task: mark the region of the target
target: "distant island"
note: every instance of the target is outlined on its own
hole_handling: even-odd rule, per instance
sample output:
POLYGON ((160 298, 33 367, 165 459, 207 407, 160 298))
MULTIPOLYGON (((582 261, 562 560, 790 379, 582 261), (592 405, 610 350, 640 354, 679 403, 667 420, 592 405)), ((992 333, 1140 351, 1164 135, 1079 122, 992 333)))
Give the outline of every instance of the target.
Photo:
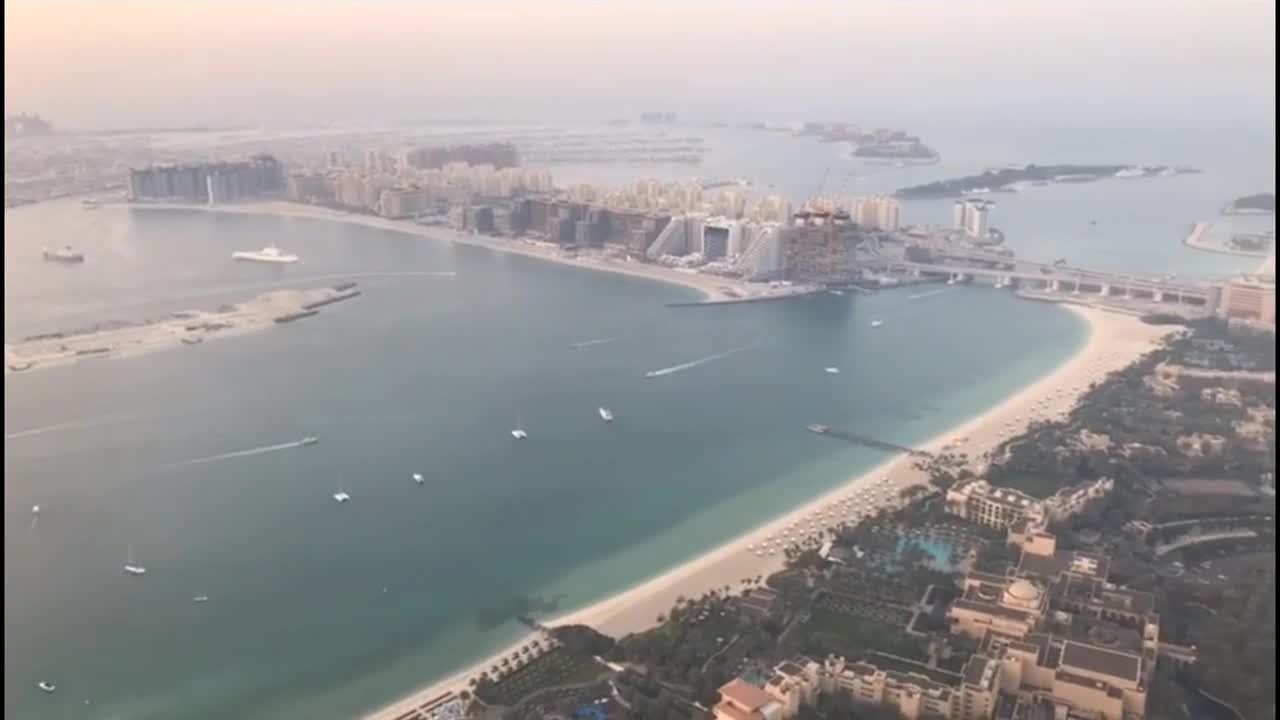
POLYGON ((856 124, 844 122, 831 123, 810 121, 804 123, 797 134, 818 136, 823 142, 846 142, 854 144, 853 157, 874 161, 904 161, 933 163, 939 160, 939 154, 922 142, 918 136, 910 135, 904 131, 882 128, 866 131, 856 124))
POLYGON ((1235 199, 1223 209, 1222 214, 1275 214, 1275 194, 1268 192, 1264 192, 1245 196, 1235 199))
POLYGON ((1117 164, 1099 165, 1081 165, 1065 164, 1043 165, 1030 164, 987 170, 980 174, 903 188, 897 191, 896 195, 903 198, 930 198, 955 197, 970 194, 997 192, 1016 192, 1016 184, 1025 182, 1039 185, 1055 183, 1073 183, 1090 182, 1108 178, 1135 179, 1197 173, 1199 169, 1183 166, 1144 166, 1117 164))

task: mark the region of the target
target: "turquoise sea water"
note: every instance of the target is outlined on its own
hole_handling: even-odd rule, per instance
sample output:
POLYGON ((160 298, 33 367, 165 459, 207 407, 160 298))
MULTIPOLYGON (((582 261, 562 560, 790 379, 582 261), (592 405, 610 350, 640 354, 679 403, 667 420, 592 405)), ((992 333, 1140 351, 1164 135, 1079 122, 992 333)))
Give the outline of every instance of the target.
POLYGON ((806 433, 804 424, 824 421, 905 443, 923 441, 1048 371, 1084 341, 1083 325, 1065 311, 970 287, 912 301, 908 291, 723 308, 667 308, 692 294, 681 288, 380 231, 325 222, 167 211, 63 210, 68 224, 90 221, 102 231, 79 242, 93 260, 77 269, 31 260, 35 238, 58 232, 56 206, 6 213, 6 274, 6 327, 15 334, 65 325, 71 318, 144 315, 241 298, 267 286, 358 273, 366 294, 309 320, 253 335, 121 360, 96 361, 6 378, 6 710, 18 717, 344 717, 370 708, 497 648, 521 631, 512 616, 533 607, 555 613, 588 603, 680 562, 874 464, 884 456, 806 433), (305 262, 286 268, 233 264, 229 252, 270 242, 301 254, 305 262), (289 442, 307 435, 320 437, 318 445, 185 465, 186 461, 289 442), (643 374, 747 345, 752 349, 657 379, 643 374), (121 572, 129 544, 150 574, 135 579, 121 572), (517 443, 507 433, 520 418, 532 437, 517 443), (595 415, 600 404, 613 408, 618 420, 606 426, 595 415), (330 499, 340 483, 355 499, 341 507, 330 499), (575 350, 573 342, 605 337, 617 341, 575 350), (54 696, 34 688, 42 678, 59 684, 54 696), (456 278, 407 275, 456 270, 456 278))

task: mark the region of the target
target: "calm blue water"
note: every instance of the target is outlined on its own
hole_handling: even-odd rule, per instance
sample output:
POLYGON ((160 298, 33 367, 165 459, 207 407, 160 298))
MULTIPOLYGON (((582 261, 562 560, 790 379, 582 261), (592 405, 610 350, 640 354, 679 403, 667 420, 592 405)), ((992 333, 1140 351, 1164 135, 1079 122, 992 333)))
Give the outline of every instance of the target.
MULTIPOLYGON (((18 718, 341 718, 371 708, 500 647, 521 631, 511 617, 532 607, 555 613, 585 604, 673 565, 875 464, 883 456, 803 432, 807 422, 831 423, 902 443, 920 442, 991 405, 1056 366, 1085 340, 1082 324, 1065 311, 973 287, 912 301, 908 291, 716 309, 671 309, 663 304, 691 297, 687 290, 368 229, 309 221, 167 212, 134 213, 51 205, 5 211, 5 320, 7 337, 110 317, 137 317, 237 300, 272 287, 332 283, 338 275, 357 274, 366 294, 306 321, 239 339, 5 378, 5 711, 18 718), (270 242, 302 254, 304 262, 287 269, 237 265, 228 253, 270 242), (92 258, 80 269, 39 262, 38 247, 70 242, 92 258), (182 466, 184 461, 284 443, 306 435, 322 438, 315 446, 182 466), (754 343, 753 349, 656 380, 642 374, 754 343), (129 544, 151 573, 140 580, 121 573, 129 544), (507 435, 519 417, 532 437, 518 444, 507 435), (571 342, 617 336, 615 343, 574 350, 571 342), (618 419, 606 427, 594 414, 598 405, 613 407, 618 419), (341 482, 354 501, 339 507, 330 498, 341 482), (454 279, 397 274, 456 270, 454 279), (42 678, 60 685, 53 696, 34 688, 42 678), (26 512, 36 502, 44 508, 37 523, 26 512)), ((1003 199, 994 219, 1020 253, 1130 269, 1200 274, 1246 267, 1250 262, 1193 253, 1179 245, 1186 228, 1231 195, 1263 189, 1258 169, 1226 151, 1221 167, 1138 138, 1123 161, 1205 164, 1206 175, 1138 183, 1062 187, 1003 199), (1080 229, 1098 217, 1095 235, 1080 229)), ((829 191, 868 192, 950 176, 958 170, 1006 161, 1118 159, 1042 152, 1029 132, 972 144, 920 129, 948 160, 932 168, 867 168, 843 159, 835 146, 751 133, 718 135, 705 174, 750 178, 807 195, 830 164, 829 191)), ((942 205, 909 206, 908 221, 926 222, 942 205)), ((1057 148, 1103 148, 1055 137, 1057 148)))

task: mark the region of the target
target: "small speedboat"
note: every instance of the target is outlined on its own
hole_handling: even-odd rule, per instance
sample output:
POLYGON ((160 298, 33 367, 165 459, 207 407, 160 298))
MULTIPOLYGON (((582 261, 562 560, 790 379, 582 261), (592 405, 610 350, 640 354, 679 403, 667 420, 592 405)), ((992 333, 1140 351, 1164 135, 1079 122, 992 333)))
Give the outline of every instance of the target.
POLYGON ((299 441, 299 445, 304 446, 312 445, 318 442, 318 438, 313 436, 308 436, 299 441))
POLYGON ((43 258, 48 261, 71 263, 82 263, 85 259, 85 255, 80 252, 73 251, 70 246, 66 246, 62 249, 54 250, 43 249, 42 254, 43 258))
POLYGON ((837 367, 826 367, 823 371, 829 374, 835 375, 840 373, 840 369, 837 367))
POLYGON ((124 567, 125 572, 131 575, 140 576, 147 574, 147 568, 135 562, 132 545, 129 545, 127 553, 127 561, 124 567))
POLYGON ((614 419, 614 415, 612 411, 605 407, 598 408, 598 413, 601 418, 604 422, 610 422, 614 419))
POLYGON ((56 689, 56 685, 47 681, 41 681, 37 683, 38 688, 46 693, 53 693, 56 689))
POLYGON ((290 264, 298 261, 298 255, 286 253, 273 245, 269 245, 258 251, 237 251, 232 253, 232 258, 238 260, 280 264, 290 264))

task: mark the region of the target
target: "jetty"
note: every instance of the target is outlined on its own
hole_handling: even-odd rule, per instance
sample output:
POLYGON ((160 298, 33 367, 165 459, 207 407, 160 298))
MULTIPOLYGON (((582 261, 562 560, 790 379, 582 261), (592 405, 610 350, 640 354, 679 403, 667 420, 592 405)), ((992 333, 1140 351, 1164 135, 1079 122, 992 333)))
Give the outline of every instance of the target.
POLYGON ((903 453, 911 456, 924 457, 930 456, 928 452, 914 448, 859 434, 821 424, 811 424, 806 427, 812 433, 844 440, 851 443, 880 450, 896 453, 903 453))

